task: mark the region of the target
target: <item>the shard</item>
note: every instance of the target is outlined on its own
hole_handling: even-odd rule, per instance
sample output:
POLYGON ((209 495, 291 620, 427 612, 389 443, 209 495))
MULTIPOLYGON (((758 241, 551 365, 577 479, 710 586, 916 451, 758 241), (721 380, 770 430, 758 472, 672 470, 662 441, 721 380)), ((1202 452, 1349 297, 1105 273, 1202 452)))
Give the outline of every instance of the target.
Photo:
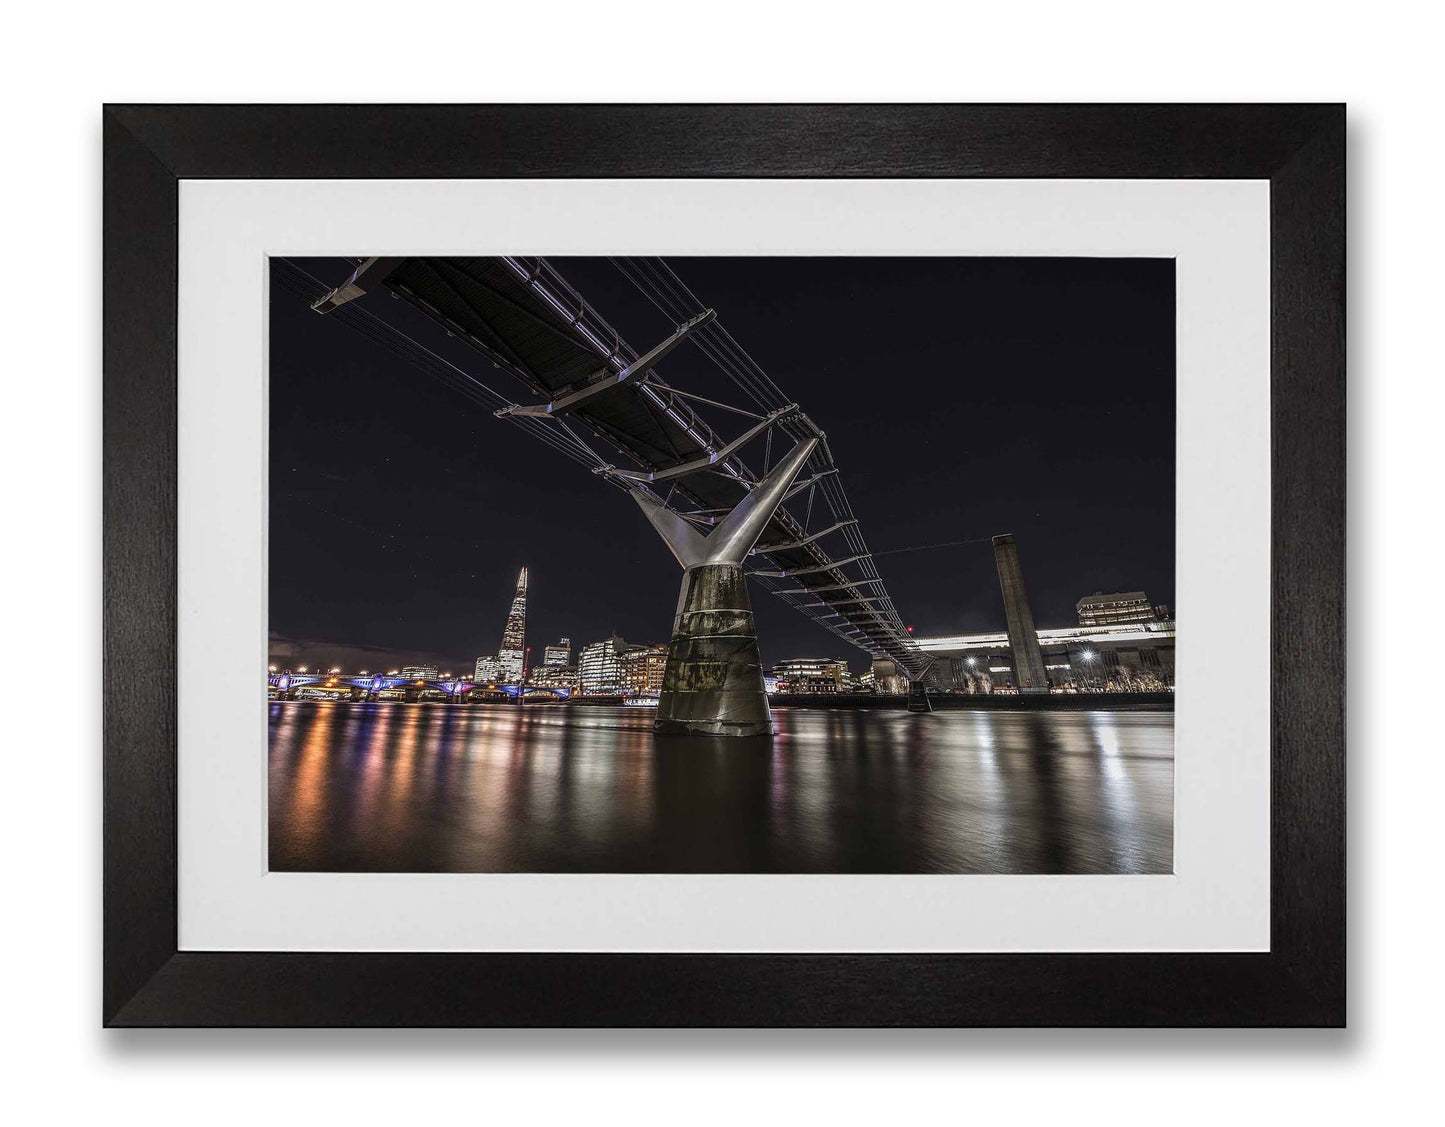
POLYGON ((528 569, 524 565, 520 572, 514 597, 507 620, 497 658, 501 679, 507 684, 520 684, 524 673, 525 657, 525 627, 528 569))

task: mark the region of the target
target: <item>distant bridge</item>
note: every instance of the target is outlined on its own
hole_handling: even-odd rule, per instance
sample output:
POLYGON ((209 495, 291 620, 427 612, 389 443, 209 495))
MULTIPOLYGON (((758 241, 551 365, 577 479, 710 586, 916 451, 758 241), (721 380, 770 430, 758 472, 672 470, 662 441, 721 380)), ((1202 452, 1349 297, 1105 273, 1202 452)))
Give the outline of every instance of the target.
POLYGON ((267 688, 288 696, 301 689, 341 692, 345 690, 357 690, 372 700, 382 693, 406 692, 414 695, 421 692, 440 691, 450 700, 462 700, 475 691, 502 694, 513 699, 531 696, 550 696, 562 700, 570 699, 573 691, 564 688, 485 682, 462 678, 416 679, 387 674, 296 673, 284 671, 267 675, 267 688))

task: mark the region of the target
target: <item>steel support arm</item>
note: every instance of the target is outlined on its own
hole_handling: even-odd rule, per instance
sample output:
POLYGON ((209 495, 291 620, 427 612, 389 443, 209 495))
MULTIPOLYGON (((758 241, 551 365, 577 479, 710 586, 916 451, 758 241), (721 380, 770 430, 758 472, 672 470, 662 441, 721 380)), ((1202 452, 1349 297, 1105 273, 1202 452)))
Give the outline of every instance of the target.
MULTIPOLYGON (((773 593, 780 595, 815 594, 838 590, 851 590, 866 585, 882 585, 883 581, 877 578, 862 579, 816 587, 802 587, 777 590, 773 593)), ((751 575, 761 575, 764 573, 752 572, 751 575)))
POLYGON ((821 479, 838 473, 838 469, 834 467, 820 472, 802 481, 795 483, 783 500, 785 501, 814 485, 821 479))
POLYGON ((814 542, 842 528, 858 524, 856 519, 840 521, 829 527, 820 531, 796 540, 780 544, 760 546, 753 550, 753 554, 765 555, 798 548, 814 542))
POLYGON ((334 289, 312 304, 311 308, 318 313, 325 314, 363 295, 378 284, 404 259, 400 257, 369 257, 362 262, 343 285, 334 289))
MULTIPOLYGON (((610 466, 598 467, 594 472, 631 481, 651 483, 683 476, 709 469, 715 465, 728 459, 734 453, 776 422, 798 410, 797 404, 790 404, 773 412, 736 439, 710 454, 679 465, 651 472, 629 471, 610 466)), ((784 495, 779 502, 787 499, 784 495)))
POLYGON ((870 558, 872 553, 865 553, 809 568, 786 571, 756 571, 750 574, 762 577, 777 578, 787 578, 829 571, 857 561, 870 558))
POLYGON ((597 395, 620 385, 637 375, 645 372, 665 357, 693 332, 715 318, 715 311, 708 309, 681 325, 673 334, 650 351, 611 376, 598 380, 547 404, 525 405, 510 405, 495 412, 498 417, 510 415, 547 418, 569 413, 597 395))
POLYGON ((781 503, 784 494, 817 443, 817 438, 798 442, 792 452, 768 473, 709 534, 702 534, 682 517, 642 490, 633 490, 634 498, 684 568, 723 565, 739 565, 781 503))
MULTIPOLYGON (((882 597, 872 597, 860 599, 850 599, 831 602, 820 601, 812 603, 791 604, 797 609, 818 608, 827 608, 831 609, 852 604, 877 602, 882 601, 882 597)), ((846 617, 844 613, 839 613, 839 617, 846 617)))

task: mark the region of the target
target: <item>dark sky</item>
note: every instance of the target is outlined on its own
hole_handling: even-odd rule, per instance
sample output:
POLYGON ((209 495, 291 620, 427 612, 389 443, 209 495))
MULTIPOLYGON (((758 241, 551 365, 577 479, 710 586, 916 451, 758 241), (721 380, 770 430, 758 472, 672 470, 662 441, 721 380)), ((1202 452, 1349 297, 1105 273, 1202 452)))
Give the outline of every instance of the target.
MULTIPOLYGON (((1003 611, 988 543, 888 554, 896 549, 1014 532, 1039 627, 1070 625, 1078 597, 1096 591, 1144 589, 1155 603, 1174 602, 1175 274, 1172 259, 839 258, 671 258, 671 267, 781 387, 825 430, 863 532, 902 617, 921 635, 1003 628, 1003 611)), ((616 631, 632 641, 667 640, 681 569, 625 494, 331 318, 316 315, 286 288, 272 287, 270 628, 319 663, 344 646, 368 646, 406 659, 430 657, 468 670, 477 655, 496 652, 518 568, 532 568, 527 641, 535 650, 565 634, 576 648, 616 631)), ((604 259, 559 258, 552 263, 641 352, 668 335, 672 324, 604 259)), ((864 655, 755 586, 753 595, 764 662, 799 656, 842 656, 862 670, 864 655)), ((402 302, 378 293, 361 302, 513 399, 531 401, 527 391, 402 302)), ((657 369, 673 385, 710 396, 727 390, 718 372, 686 343, 657 369)), ((292 260, 331 286, 350 271, 341 259, 292 260)))

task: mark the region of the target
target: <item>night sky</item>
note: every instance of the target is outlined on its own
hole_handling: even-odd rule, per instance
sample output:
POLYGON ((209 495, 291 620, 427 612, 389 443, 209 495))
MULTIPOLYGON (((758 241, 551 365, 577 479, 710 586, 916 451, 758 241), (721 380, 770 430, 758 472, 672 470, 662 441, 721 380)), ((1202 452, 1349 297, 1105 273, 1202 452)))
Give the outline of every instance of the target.
MULTIPOLYGON (((1091 592, 1145 589, 1153 602, 1174 604, 1175 292, 1173 260, 1022 258, 669 258, 671 267, 780 387, 825 430, 862 530, 903 619, 919 636, 1004 628, 991 547, 985 542, 901 553, 899 549, 1013 532, 1039 627, 1072 625, 1076 599, 1091 592)), ((469 672, 477 655, 496 653, 519 567, 529 565, 528 643, 539 661, 542 646, 566 634, 575 649, 616 632, 634 642, 667 641, 681 570, 638 509, 623 492, 333 319, 315 314, 290 290, 273 285, 270 333, 270 621, 273 654, 290 663, 399 664, 425 658, 469 672)), ((604 259, 555 259, 551 262, 640 353, 670 334, 673 325, 604 259)), ((795 656, 839 656, 863 670, 866 656, 755 585, 753 596, 764 663, 795 656)), ((535 397, 409 306, 381 292, 361 302, 517 402, 535 397)), ((729 387, 697 348, 684 344, 657 369, 673 385, 713 397, 729 387)), ((342 259, 291 260, 331 287, 351 272, 342 259)), ((716 427, 746 426, 742 417, 707 412, 716 427)), ((761 444, 744 452, 756 468, 761 444)))

